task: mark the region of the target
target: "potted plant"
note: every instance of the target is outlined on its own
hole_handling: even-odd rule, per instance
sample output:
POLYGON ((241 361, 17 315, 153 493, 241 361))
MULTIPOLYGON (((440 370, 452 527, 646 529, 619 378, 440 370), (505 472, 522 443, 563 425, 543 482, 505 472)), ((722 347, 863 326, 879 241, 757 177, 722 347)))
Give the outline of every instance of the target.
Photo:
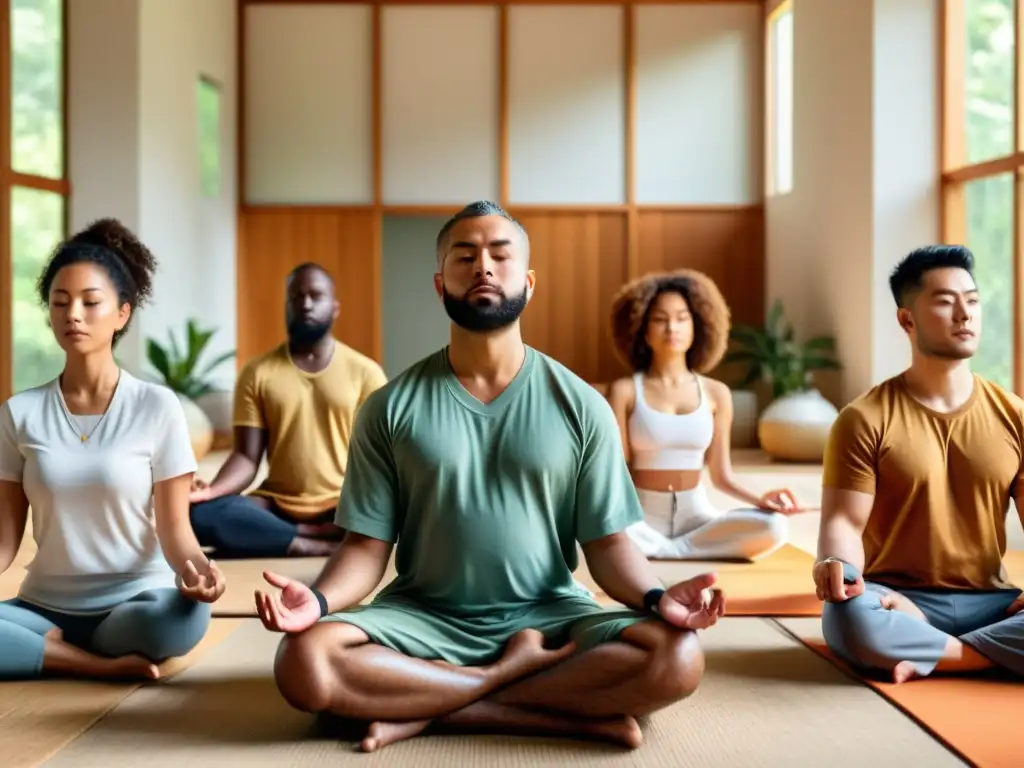
POLYGON ((771 402, 758 419, 758 438, 763 450, 775 459, 815 462, 821 461, 829 431, 839 411, 814 386, 814 372, 822 370, 839 370, 841 366, 834 356, 835 342, 832 336, 820 336, 801 342, 796 340, 794 329, 785 319, 781 300, 775 300, 764 328, 738 324, 730 330, 734 348, 722 362, 743 364, 748 368, 739 386, 744 388, 760 380, 769 387, 771 402))
POLYGON ((197 460, 206 455, 216 443, 230 440, 231 426, 232 392, 216 387, 209 375, 218 367, 234 357, 235 351, 225 352, 200 368, 200 360, 216 331, 200 328, 196 321, 190 318, 187 322, 184 347, 180 346, 173 332, 168 332, 169 342, 166 347, 151 337, 147 339, 147 360, 160 376, 163 383, 177 394, 186 412, 197 460))

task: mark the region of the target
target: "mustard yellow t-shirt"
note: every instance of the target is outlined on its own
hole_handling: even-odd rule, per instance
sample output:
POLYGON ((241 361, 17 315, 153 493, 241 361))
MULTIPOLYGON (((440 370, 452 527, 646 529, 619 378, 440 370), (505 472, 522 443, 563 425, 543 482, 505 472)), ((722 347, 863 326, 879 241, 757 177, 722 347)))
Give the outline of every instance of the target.
POLYGON ((1011 587, 1002 560, 1006 550, 1006 520, 1010 499, 1020 492, 1024 476, 1024 400, 976 374, 972 394, 966 403, 950 414, 933 411, 912 397, 900 375, 883 382, 844 407, 831 431, 824 457, 823 486, 874 494, 874 504, 862 537, 865 555, 864 577, 895 588, 938 588, 988 590, 1011 587))
POLYGON ((376 362, 340 342, 336 342, 336 348, 328 365, 318 373, 303 372, 292 360, 286 343, 246 363, 239 374, 234 399, 234 426, 258 428, 267 432, 268 476, 252 494, 270 498, 282 510, 300 519, 316 516, 336 507, 345 475, 352 428, 357 410, 371 393, 386 383, 386 375, 376 362))

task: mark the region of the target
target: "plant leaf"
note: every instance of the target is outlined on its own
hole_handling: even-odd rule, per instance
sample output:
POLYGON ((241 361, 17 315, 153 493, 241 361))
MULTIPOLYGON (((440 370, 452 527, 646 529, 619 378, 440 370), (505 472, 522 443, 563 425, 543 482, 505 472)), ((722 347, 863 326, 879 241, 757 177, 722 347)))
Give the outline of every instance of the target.
POLYGON ((172 379, 171 368, 167 352, 159 343, 151 339, 147 339, 147 359, 153 367, 163 378, 169 385, 172 379))
POLYGON ((236 353, 233 349, 232 351, 226 352, 217 357, 205 367, 199 377, 204 378, 210 374, 213 370, 222 364, 234 358, 236 353))

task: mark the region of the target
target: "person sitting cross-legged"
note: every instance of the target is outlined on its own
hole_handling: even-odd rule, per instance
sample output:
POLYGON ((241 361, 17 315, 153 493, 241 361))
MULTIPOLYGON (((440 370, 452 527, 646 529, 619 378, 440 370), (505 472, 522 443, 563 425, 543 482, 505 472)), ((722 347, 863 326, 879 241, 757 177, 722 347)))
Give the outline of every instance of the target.
POLYGON ((898 683, 939 672, 968 673, 994 669, 1024 676, 1024 600, 1020 589, 1010 582, 1001 561, 1006 551, 1006 519, 1011 498, 1024 515, 1024 400, 970 371, 969 362, 977 349, 981 331, 981 303, 973 275, 973 255, 963 246, 932 246, 913 251, 894 271, 889 282, 898 306, 898 320, 911 339, 911 367, 868 391, 842 410, 830 434, 824 462, 822 509, 818 554, 813 573, 819 599, 824 600, 821 628, 831 651, 864 671, 886 674, 898 683))
POLYGON ((234 400, 234 448, 211 483, 196 480, 191 497, 191 522, 202 545, 212 548, 218 559, 326 556, 335 550, 343 533, 333 522, 333 515, 345 476, 349 437, 356 412, 368 395, 387 381, 382 368, 374 361, 337 340, 330 331, 340 311, 333 279, 321 266, 309 262, 294 268, 287 278, 285 316, 288 340, 246 364, 239 375, 234 400), (267 477, 257 488, 245 493, 256 477, 265 452, 268 465, 267 477))
POLYGON ((705 666, 696 631, 716 624, 726 605, 711 573, 665 588, 625 530, 644 517, 622 453, 614 414, 602 395, 566 368, 523 343, 518 320, 535 288, 525 230, 494 203, 475 203, 456 215, 438 235, 435 286, 452 321, 450 344, 416 364, 369 397, 357 416, 337 521, 348 533, 312 587, 267 572, 265 579, 282 592, 258 591, 255 604, 266 628, 286 633, 276 658, 275 679, 284 699, 300 710, 370 723, 361 747, 370 752, 430 727, 588 737, 638 747, 643 738, 636 720, 694 693, 705 666), (603 606, 572 577, 578 563, 578 543, 595 582, 617 606, 603 606), (395 542, 397 577, 368 605, 359 605, 380 583, 395 542))

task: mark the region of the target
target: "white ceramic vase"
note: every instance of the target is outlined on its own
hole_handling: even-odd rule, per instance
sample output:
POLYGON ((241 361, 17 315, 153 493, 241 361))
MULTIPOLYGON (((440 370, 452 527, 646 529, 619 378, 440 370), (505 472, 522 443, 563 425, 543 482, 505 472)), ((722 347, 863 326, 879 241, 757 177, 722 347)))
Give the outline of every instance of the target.
POLYGON ((219 449, 230 446, 232 441, 233 391, 215 389, 199 397, 195 401, 196 405, 205 413, 211 423, 213 431, 213 449, 219 449))
POLYGON ((177 395, 185 414, 189 434, 196 461, 201 461, 211 450, 214 437, 213 427, 210 420, 201 408, 192 400, 179 393, 177 395))
POLYGON ((821 463, 830 430, 838 414, 836 407, 815 388, 777 398, 763 411, 758 422, 758 436, 762 450, 774 459, 786 461, 814 463, 821 463))

